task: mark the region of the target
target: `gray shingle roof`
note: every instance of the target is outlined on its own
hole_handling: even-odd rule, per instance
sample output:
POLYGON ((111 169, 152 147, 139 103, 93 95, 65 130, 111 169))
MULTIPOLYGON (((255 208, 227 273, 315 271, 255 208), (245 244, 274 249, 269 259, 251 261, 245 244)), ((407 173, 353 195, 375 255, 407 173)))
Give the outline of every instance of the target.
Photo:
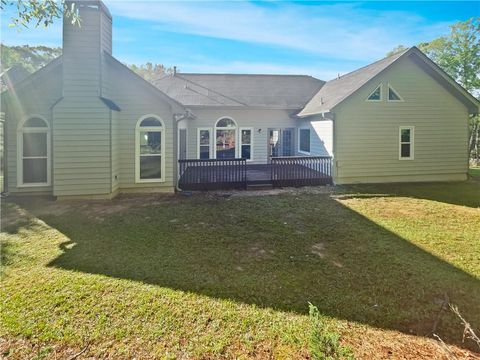
POLYGON ((29 76, 30 74, 26 69, 19 65, 17 65, 7 69, 3 72, 0 75, 0 79, 2 86, 2 88, 5 83, 5 86, 12 86, 20 82, 29 76))
POLYGON ((310 76, 300 75, 260 75, 238 74, 204 74, 178 73, 174 75, 168 75, 153 81, 153 84, 168 95, 186 106, 244 106, 301 109, 321 87, 325 82, 310 76))
POLYGON ((371 79, 377 75, 410 50, 411 49, 406 50, 363 67, 333 80, 326 82, 324 86, 320 89, 306 105, 302 111, 297 115, 302 116, 306 116, 329 111, 361 87, 371 79))

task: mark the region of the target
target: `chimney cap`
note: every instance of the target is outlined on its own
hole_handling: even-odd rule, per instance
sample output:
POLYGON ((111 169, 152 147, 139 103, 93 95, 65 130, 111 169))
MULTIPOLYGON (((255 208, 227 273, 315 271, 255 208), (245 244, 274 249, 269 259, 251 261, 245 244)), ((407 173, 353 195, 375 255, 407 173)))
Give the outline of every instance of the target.
POLYGON ((66 0, 67 5, 68 4, 75 4, 76 9, 77 8, 84 8, 86 7, 95 8, 95 7, 102 11, 112 20, 112 16, 109 10, 103 2, 104 1, 98 0, 80 0, 82 1, 76 0, 66 0))

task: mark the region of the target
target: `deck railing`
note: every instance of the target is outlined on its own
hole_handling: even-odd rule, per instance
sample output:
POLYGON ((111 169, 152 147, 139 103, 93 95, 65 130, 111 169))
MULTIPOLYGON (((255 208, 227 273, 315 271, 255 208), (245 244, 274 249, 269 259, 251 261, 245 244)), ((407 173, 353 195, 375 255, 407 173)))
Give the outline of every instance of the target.
POLYGON ((179 178, 178 185, 181 190, 205 190, 228 189, 246 189, 247 185, 247 163, 246 159, 191 159, 179 160, 179 178))
POLYGON ((313 156, 299 157, 294 156, 290 157, 271 157, 271 176, 273 187, 291 187, 310 186, 332 184, 332 158, 323 156, 313 156))

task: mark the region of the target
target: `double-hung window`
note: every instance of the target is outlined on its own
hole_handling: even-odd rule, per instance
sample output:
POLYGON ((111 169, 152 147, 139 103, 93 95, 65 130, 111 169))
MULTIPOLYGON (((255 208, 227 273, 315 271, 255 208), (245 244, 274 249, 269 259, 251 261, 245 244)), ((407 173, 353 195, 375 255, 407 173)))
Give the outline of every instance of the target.
POLYGON ((18 130, 17 142, 18 150, 18 186, 46 186, 50 184, 50 134, 48 124, 45 120, 39 117, 31 117, 21 124, 18 130))
POLYGON ((165 173, 165 129, 161 120, 154 116, 149 116, 141 119, 138 123, 136 129, 136 182, 163 182, 165 173))
POLYGON ((197 136, 197 140, 198 148, 197 155, 198 159, 209 159, 211 158, 212 150, 211 144, 212 144, 211 132, 211 128, 198 128, 197 136))
POLYGON ((399 131, 399 160, 414 160, 414 126, 400 126, 399 131))
POLYGON ((253 129, 251 128, 241 128, 240 131, 240 136, 241 154, 241 158, 247 159, 248 160, 252 160, 253 156, 252 150, 253 148, 252 143, 253 145, 253 129))

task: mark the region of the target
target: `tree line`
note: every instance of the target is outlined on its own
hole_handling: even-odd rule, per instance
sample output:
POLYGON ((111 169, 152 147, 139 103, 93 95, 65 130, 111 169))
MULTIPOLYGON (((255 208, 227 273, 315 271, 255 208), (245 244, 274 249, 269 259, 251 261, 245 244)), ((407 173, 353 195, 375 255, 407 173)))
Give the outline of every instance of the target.
MULTIPOLYGON (((62 47, 35 46, 23 45, 15 46, 11 46, 0 44, 0 73, 1 73, 10 68, 19 65, 21 66, 31 74, 41 68, 62 54, 62 47)), ((167 67, 162 64, 148 62, 140 65, 132 64, 124 64, 144 78, 149 81, 153 80, 163 75, 173 73, 173 67, 167 67)))

